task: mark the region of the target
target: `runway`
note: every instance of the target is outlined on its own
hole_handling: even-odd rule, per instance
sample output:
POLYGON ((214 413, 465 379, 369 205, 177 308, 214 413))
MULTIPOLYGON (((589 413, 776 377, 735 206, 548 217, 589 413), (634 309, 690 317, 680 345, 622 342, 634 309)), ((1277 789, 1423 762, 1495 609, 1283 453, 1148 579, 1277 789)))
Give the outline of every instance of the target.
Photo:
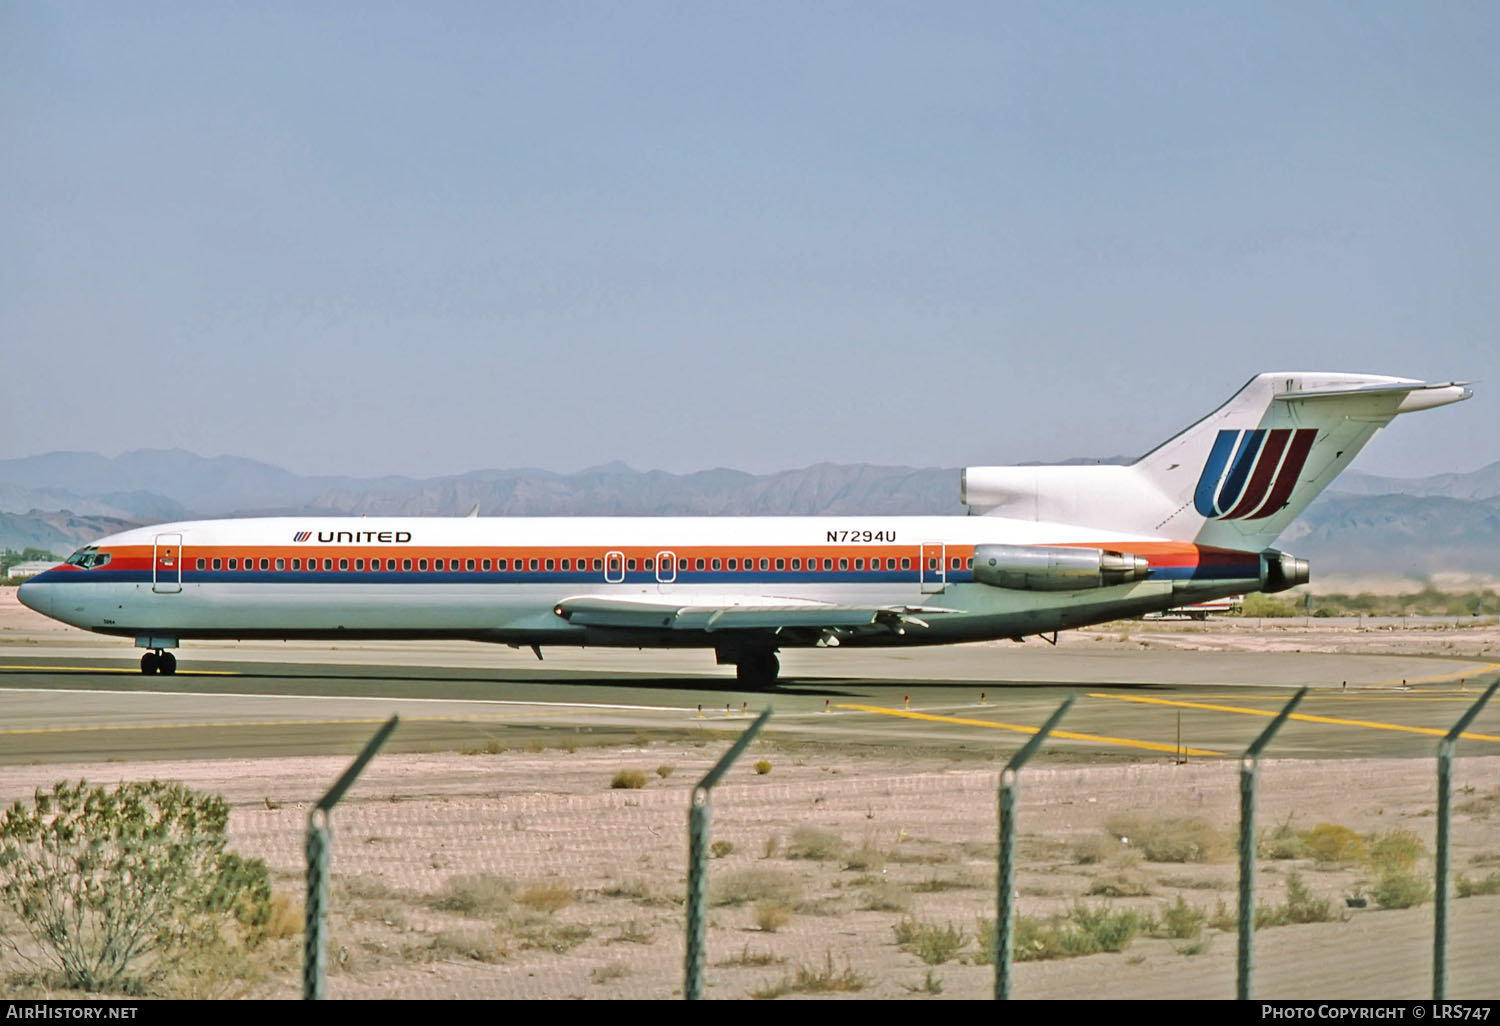
MULTIPOLYGON (((1212 759, 1237 756, 1300 685, 1313 689, 1274 746, 1279 757, 1431 756, 1439 739, 1500 669, 1476 658, 1288 653, 1067 650, 1038 646, 968 646, 923 650, 783 653, 783 681, 770 692, 744 691, 707 653, 592 650, 548 653, 546 660, 480 646, 203 646, 181 651, 182 669, 173 677, 141 676, 130 649, 92 644, 0 647, 0 764, 350 754, 391 714, 403 721, 388 751, 435 751, 571 747, 670 736, 728 737, 768 704, 776 709, 767 736, 779 742, 946 751, 958 758, 996 758, 1014 751, 1069 694, 1077 700, 1043 757, 1064 761, 1212 759)), ((1464 743, 1476 754, 1500 753, 1500 709, 1491 708, 1474 724, 1464 743)))

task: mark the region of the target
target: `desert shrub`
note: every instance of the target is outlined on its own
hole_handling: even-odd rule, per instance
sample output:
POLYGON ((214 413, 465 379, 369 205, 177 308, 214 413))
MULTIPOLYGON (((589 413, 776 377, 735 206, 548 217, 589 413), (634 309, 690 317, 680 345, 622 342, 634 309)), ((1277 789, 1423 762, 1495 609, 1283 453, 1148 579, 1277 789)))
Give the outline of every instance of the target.
POLYGON ((0 818, 0 898, 14 911, 64 986, 90 991, 141 992, 165 978, 184 955, 226 945, 226 931, 253 943, 264 937, 273 912, 269 872, 260 860, 245 860, 225 850, 228 805, 220 796, 197 793, 182 785, 157 781, 121 783, 112 791, 79 783, 57 782, 49 792, 37 790, 30 806, 17 800, 0 818))
POLYGON ((1207 916, 1203 910, 1188 904, 1182 896, 1178 895, 1175 901, 1165 909, 1162 920, 1162 929, 1169 938, 1182 940, 1193 938, 1201 932, 1207 916))
POLYGON ((583 924, 559 924, 549 921, 529 924, 517 931, 516 935, 523 949, 532 950, 545 950, 560 954, 565 953, 592 936, 592 930, 583 924))
POLYGON ((866 979, 848 965, 841 971, 836 969, 830 951, 825 953, 825 965, 820 968, 800 964, 793 976, 786 977, 778 983, 767 983, 750 992, 750 997, 757 999, 773 999, 791 993, 821 993, 858 992, 866 986, 866 979))
POLYGON ((795 859, 804 859, 816 861, 826 861, 840 858, 847 848, 846 842, 835 833, 812 827, 798 827, 792 833, 786 848, 787 857, 795 859))
POLYGON ((1119 850, 1121 846, 1118 842, 1112 842, 1104 838, 1096 836, 1090 836, 1074 843, 1071 847, 1072 856, 1075 863, 1081 865, 1089 865, 1101 863, 1119 850))
POLYGON ((773 933, 790 921, 792 911, 784 901, 774 898, 767 898, 755 902, 753 909, 753 915, 757 928, 764 932, 773 933))
POLYGON ((444 930, 434 936, 429 945, 429 952, 434 958, 449 959, 464 959, 489 964, 500 962, 510 953, 501 938, 492 931, 468 930, 444 930))
POLYGON ((1103 874, 1093 880, 1087 890, 1087 894, 1094 896, 1115 897, 1131 897, 1146 896, 1153 893, 1152 885, 1145 875, 1135 870, 1126 869, 1116 872, 1103 874))
POLYGON ((1471 880, 1466 875, 1460 874, 1455 882, 1457 897, 1464 898, 1475 896, 1500 894, 1500 872, 1493 872, 1478 880, 1471 880))
POLYGON ((1410 872, 1426 853, 1425 847, 1419 837, 1411 831, 1397 829, 1378 836, 1369 844, 1367 857, 1370 863, 1380 873, 1395 871, 1410 872))
POLYGON ((674 764, 663 763, 659 765, 656 770, 657 775, 663 779, 670 777, 676 768, 674 764))
MULTIPOLYGON (((1012 948, 1015 961, 1044 960, 1122 951, 1134 937, 1154 926, 1150 918, 1132 910, 1091 907, 1079 902, 1066 915, 1050 917, 1019 916, 1016 920, 1012 948)), ((989 955, 993 961, 993 948, 989 955)))
POLYGON ((1257 843, 1257 853, 1260 858, 1280 860, 1300 859, 1307 856, 1307 848, 1305 838, 1291 827, 1290 821, 1283 823, 1271 832, 1262 834, 1257 843))
POLYGON ((575 897, 574 892, 562 884, 554 883, 539 883, 526 887, 516 898, 516 903, 540 912, 553 913, 572 903, 575 897))
POLYGON ((709 853, 712 858, 719 859, 731 854, 734 850, 734 846, 732 842, 725 840, 718 840, 711 843, 709 853))
MULTIPOLYGON (((1254 918, 1254 929, 1260 929, 1296 923, 1328 922, 1336 919, 1337 915, 1331 899, 1315 897, 1297 872, 1291 872, 1286 880, 1286 902, 1281 905, 1261 905, 1256 908, 1254 918)), ((1232 930, 1236 928, 1234 917, 1230 912, 1226 929, 1232 930)))
POLYGON ((1387 909, 1398 909, 1411 907, 1422 904, 1432 896, 1432 886, 1426 878, 1416 873, 1397 870, 1392 870, 1381 874, 1372 888, 1371 893, 1381 907, 1387 909))
POLYGON ((844 863, 846 869, 859 872, 879 872, 883 870, 886 864, 886 855, 870 842, 867 841, 846 856, 844 863))
POLYGON ((646 777, 644 772, 638 769, 621 769, 614 776, 610 785, 612 789, 640 789, 646 786, 646 777))
POLYGON ((1298 873, 1293 872, 1288 875, 1286 883, 1286 918, 1289 923, 1303 923, 1326 922, 1336 918, 1331 899, 1326 898, 1315 898, 1298 873))
POLYGON ((1154 862, 1194 863, 1215 861, 1228 855, 1233 848, 1226 837, 1206 820, 1195 817, 1178 817, 1149 821, 1133 817, 1115 817, 1110 820, 1106 828, 1117 839, 1142 852, 1147 860, 1154 862))
POLYGON ((903 950, 916 955, 929 965, 941 964, 953 959, 969 940, 968 936, 950 922, 942 928, 933 923, 920 922, 910 918, 905 918, 892 927, 897 943, 903 950))
POLYGON ((1244 598, 1240 615, 1244 617, 1294 617, 1300 615, 1299 610, 1292 603, 1274 598, 1261 593, 1249 593, 1244 598))
POLYGON ((779 900, 794 907, 803 895, 799 881, 791 874, 774 870, 751 868, 719 874, 712 878, 709 890, 709 903, 714 906, 737 906, 768 899, 779 900))
POLYGON ((620 933, 610 939, 608 943, 632 943, 646 945, 653 943, 655 939, 655 928, 649 923, 632 919, 621 927, 620 933))
POLYGON ((878 882, 866 891, 860 907, 867 910, 882 911, 909 912, 912 900, 910 894, 897 884, 886 882, 878 882))
POLYGON ((492 916, 509 910, 514 905, 514 885, 511 881, 493 874, 474 874, 453 877, 446 880, 441 893, 427 900, 430 906, 438 910, 452 912, 471 917, 492 916))
POLYGON ((766 775, 770 773, 772 769, 772 764, 766 760, 759 760, 754 765, 754 771, 759 775, 766 775))
POLYGON ((1320 864, 1329 864, 1356 861, 1364 857, 1365 851, 1364 839, 1350 828, 1330 823, 1322 823, 1316 825, 1303 835, 1307 855, 1320 864))

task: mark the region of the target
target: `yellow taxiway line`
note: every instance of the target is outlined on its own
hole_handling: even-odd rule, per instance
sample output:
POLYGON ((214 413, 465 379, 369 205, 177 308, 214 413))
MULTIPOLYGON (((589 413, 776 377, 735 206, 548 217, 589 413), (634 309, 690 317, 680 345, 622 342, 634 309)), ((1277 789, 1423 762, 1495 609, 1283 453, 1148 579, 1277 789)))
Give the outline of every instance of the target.
MULTIPOLYGON (((1093 692, 1087 697, 1172 707, 1270 717, 1277 715, 1277 710, 1271 710, 1188 701, 1093 692)), ((1321 716, 1311 714, 1293 713, 1288 719, 1299 721, 1332 725, 1358 726, 1373 729, 1413 733, 1442 737, 1448 733, 1445 729, 1421 727, 1375 721, 1321 716)), ((1500 742, 1500 736, 1467 732, 1460 735, 1464 739, 1500 742)))
MULTIPOLYGON (((1039 728, 996 721, 938 715, 884 707, 841 703, 837 708, 932 722, 981 727, 1034 735, 1039 728)), ((1224 753, 1213 750, 1189 748, 1179 748, 1175 745, 1058 730, 1054 730, 1049 736, 1066 739, 1124 746, 1156 751, 1201 756, 1218 756, 1224 753)))
MULTIPOLYGON (((93 673, 131 674, 145 677, 137 667, 76 666, 10 664, 0 664, 0 671, 84 672, 93 673)), ((162 676, 241 676, 239 671, 219 671, 199 669, 186 669, 162 676)))

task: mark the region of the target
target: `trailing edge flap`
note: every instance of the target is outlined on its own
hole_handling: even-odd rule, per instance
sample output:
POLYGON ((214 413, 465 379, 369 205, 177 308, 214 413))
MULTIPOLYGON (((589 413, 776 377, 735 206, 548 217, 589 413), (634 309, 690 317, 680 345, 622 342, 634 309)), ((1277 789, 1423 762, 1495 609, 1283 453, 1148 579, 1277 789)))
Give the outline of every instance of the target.
POLYGON ((881 626, 896 630, 907 625, 928 626, 916 614, 949 613, 957 610, 924 606, 852 607, 812 601, 766 596, 730 604, 701 603, 685 604, 679 601, 656 600, 646 597, 629 599, 603 596, 581 596, 563 599, 553 608, 557 615, 578 626, 716 631, 736 629, 827 628, 881 626))

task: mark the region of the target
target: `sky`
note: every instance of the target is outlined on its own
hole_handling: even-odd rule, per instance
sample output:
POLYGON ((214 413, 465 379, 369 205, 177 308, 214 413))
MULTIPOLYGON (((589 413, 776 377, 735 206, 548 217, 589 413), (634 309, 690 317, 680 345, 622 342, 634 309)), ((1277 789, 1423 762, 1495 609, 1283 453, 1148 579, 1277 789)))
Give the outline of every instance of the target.
POLYGON ((161 447, 251 457, 302 473, 433 476, 489 467, 570 471, 615 460, 677 472, 724 466, 760 473, 826 461, 941 466, 1138 455, 1205 414, 1260 370, 1336 370, 1479 382, 1469 403, 1401 419, 1365 450, 1357 469, 1401 476, 1471 470, 1500 458, 1500 6, 1488 2, 786 3, 115 3, 0 0, 0 348, 9 388, 0 408, 0 457, 161 447))

